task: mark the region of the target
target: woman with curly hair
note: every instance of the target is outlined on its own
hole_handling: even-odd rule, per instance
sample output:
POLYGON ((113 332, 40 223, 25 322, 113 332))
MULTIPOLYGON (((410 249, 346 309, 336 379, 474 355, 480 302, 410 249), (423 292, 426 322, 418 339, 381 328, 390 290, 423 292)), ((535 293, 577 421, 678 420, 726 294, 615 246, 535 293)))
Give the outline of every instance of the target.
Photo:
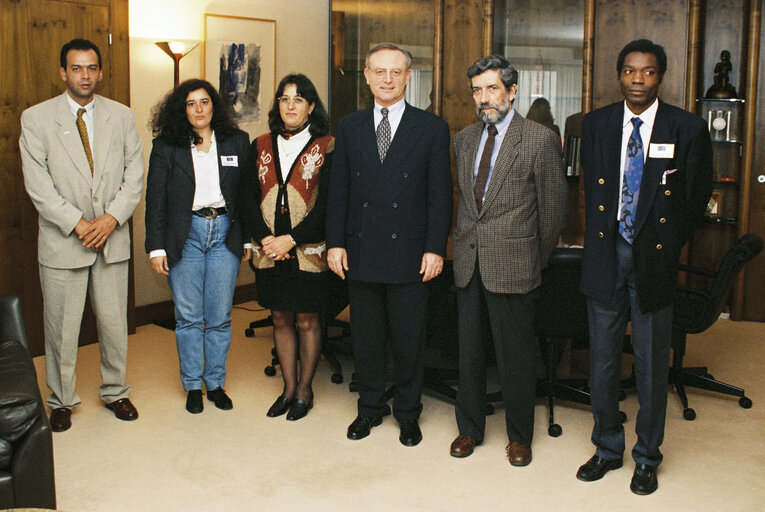
POLYGON ((234 289, 242 258, 248 258, 250 249, 243 247, 239 194, 241 174, 247 163, 249 136, 237 128, 230 111, 210 82, 193 78, 180 84, 154 108, 151 123, 154 139, 149 165, 146 200, 146 250, 156 273, 167 275, 173 297, 176 326, 175 330, 182 385, 187 393, 186 410, 193 414, 203 412, 202 383, 206 387, 207 397, 217 408, 227 410, 234 406, 224 389, 227 356, 231 338, 231 315, 234 289))
POLYGON ((257 138, 251 145, 250 168, 247 178, 249 197, 246 202, 248 206, 248 225, 252 225, 251 235, 258 245, 253 252, 259 303, 272 311, 275 346, 284 382, 283 392, 266 413, 271 418, 287 413, 287 420, 298 420, 307 414, 313 403, 312 381, 321 351, 321 335, 319 314, 327 305, 329 282, 324 228, 328 179, 334 140, 329 134, 328 115, 312 82, 303 74, 290 74, 282 79, 276 91, 269 115, 269 132, 257 138), (296 369, 299 358, 300 372, 296 369))

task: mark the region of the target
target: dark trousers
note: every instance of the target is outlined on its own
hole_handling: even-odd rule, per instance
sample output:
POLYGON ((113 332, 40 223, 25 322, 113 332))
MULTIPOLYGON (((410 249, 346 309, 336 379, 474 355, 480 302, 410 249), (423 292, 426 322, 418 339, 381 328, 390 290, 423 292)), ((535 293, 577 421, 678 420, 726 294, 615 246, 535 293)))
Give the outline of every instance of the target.
POLYGON ((533 325, 535 310, 534 300, 535 292, 524 294, 497 294, 489 291, 484 287, 477 267, 467 287, 458 289, 459 383, 456 404, 456 417, 460 434, 470 436, 480 442, 484 439, 486 408, 486 357, 492 338, 498 370, 498 376, 504 402, 508 439, 527 447, 531 445, 533 434, 536 379, 536 342, 533 325), (486 324, 489 324, 491 336, 487 333, 486 324))
POLYGON ((348 286, 354 358, 359 396, 357 413, 372 417, 381 416, 386 411, 385 392, 387 369, 387 333, 389 332, 393 348, 395 384, 393 402, 393 413, 397 420, 417 420, 422 410, 421 398, 423 385, 427 303, 427 289, 422 282, 391 284, 349 280, 348 286))
POLYGON ((612 301, 606 302, 587 297, 590 334, 590 384, 594 426, 591 439, 596 448, 596 455, 605 459, 622 458, 625 446, 624 429, 619 417, 618 393, 620 386, 621 365, 624 339, 627 322, 631 320, 632 343, 634 352, 634 371, 636 380, 639 409, 636 421, 637 442, 632 451, 633 459, 638 463, 656 466, 663 460, 659 448, 663 440, 667 400, 669 360, 671 342, 672 306, 646 314, 641 313, 635 285, 632 247, 620 237, 616 247, 618 264, 615 291, 612 301))

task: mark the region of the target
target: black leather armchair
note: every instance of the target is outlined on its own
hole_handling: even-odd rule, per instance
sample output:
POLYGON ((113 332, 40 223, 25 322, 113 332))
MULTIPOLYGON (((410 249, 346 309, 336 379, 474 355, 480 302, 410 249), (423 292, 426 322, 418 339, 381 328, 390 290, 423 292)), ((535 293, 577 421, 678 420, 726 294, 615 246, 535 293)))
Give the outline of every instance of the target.
POLYGON ((686 420, 693 420, 696 416, 695 410, 689 407, 685 387, 689 386, 739 397, 739 405, 744 408, 751 408, 752 402, 741 388, 715 380, 705 367, 683 368, 683 359, 686 352, 686 334, 696 334, 705 331, 717 320, 725 306, 735 280, 744 265, 762 251, 763 240, 757 234, 747 234, 737 240, 732 248, 725 254, 716 272, 687 265, 680 265, 680 270, 690 276, 700 276, 706 278, 709 286, 703 289, 699 287, 679 286, 673 305, 673 329, 672 338, 673 358, 670 377, 684 409, 683 415, 686 420))
POLYGON ((30 354, 20 302, 17 296, 0 295, 0 509, 30 507, 56 509, 53 458, 52 433, 37 383, 37 376, 30 354))

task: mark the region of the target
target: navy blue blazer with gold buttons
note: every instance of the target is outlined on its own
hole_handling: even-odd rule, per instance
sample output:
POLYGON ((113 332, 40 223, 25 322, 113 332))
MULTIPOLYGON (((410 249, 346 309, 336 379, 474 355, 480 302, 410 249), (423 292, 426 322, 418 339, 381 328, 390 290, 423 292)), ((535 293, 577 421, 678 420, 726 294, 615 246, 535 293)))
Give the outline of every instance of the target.
MULTIPOLYGON (((634 268, 639 304, 644 313, 659 310, 671 304, 677 277, 677 267, 681 249, 691 235, 694 225, 703 215, 712 190, 712 147, 707 126, 698 116, 660 101, 649 142, 644 141, 644 147, 648 154, 642 177, 635 224, 636 234, 633 244, 634 268), (672 151, 661 154, 651 151, 650 144, 674 145, 672 151)), ((619 236, 616 217, 620 193, 620 175, 622 126, 625 106, 623 100, 584 115, 582 129, 581 161, 585 194, 586 229, 581 291, 586 295, 605 301, 611 300, 615 287, 616 265, 616 241, 619 236)))

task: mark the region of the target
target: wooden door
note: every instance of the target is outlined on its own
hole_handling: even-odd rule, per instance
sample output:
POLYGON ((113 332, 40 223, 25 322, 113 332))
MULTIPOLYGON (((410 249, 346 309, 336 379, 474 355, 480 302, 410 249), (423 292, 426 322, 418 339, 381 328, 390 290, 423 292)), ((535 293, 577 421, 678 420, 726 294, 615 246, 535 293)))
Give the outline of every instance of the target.
MULTIPOLYGON (((4 206, 0 221, 0 293, 19 295, 23 301, 27 331, 34 356, 44 353, 42 304, 37 257, 37 213, 24 189, 18 145, 21 112, 28 107, 62 93, 65 87, 59 76, 59 58, 61 45, 75 37, 88 38, 99 46, 102 54, 104 77, 98 88, 98 93, 124 103, 129 102, 129 83, 127 29, 127 0, 0 0, 0 40, 3 50, 0 54, 0 66, 6 71, 0 74, 0 201, 4 206)), ((81 345, 97 341, 92 312, 88 305, 80 338, 81 345)), ((131 299, 129 309, 134 310, 131 299)))

